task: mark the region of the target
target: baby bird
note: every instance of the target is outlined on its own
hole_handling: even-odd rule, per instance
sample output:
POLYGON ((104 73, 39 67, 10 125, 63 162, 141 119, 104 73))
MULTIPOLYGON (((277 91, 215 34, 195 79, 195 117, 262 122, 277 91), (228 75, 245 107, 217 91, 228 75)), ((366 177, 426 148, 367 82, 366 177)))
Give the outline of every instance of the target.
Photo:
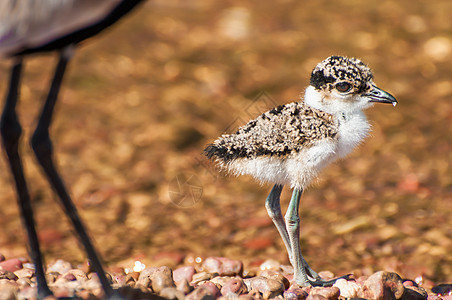
POLYGON ((266 209, 280 234, 287 249, 290 261, 294 268, 294 279, 299 286, 330 286, 337 280, 323 281, 319 276, 307 263, 302 255, 299 242, 300 226, 299 209, 300 197, 303 191, 324 167, 339 158, 346 157, 369 133, 371 127, 362 111, 377 102, 396 105, 397 101, 393 96, 377 87, 373 81, 373 75, 368 66, 358 59, 339 56, 331 56, 318 64, 311 73, 310 85, 306 88, 304 100, 279 106, 266 112, 242 127, 236 133, 223 135, 205 148, 204 152, 207 157, 216 161, 220 167, 236 175, 249 174, 262 183, 269 182, 275 184, 266 200, 266 209), (280 206, 280 195, 284 185, 289 185, 294 191, 284 218, 280 206))

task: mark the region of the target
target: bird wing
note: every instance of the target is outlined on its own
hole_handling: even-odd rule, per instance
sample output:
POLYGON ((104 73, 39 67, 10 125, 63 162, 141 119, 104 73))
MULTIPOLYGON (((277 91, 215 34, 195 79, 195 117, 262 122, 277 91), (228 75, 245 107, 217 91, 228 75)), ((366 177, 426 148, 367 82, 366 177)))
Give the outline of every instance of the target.
POLYGON ((215 158, 225 163, 240 158, 252 158, 262 156, 285 156, 299 152, 303 149, 309 148, 321 139, 337 139, 337 123, 331 115, 311 107, 302 102, 294 102, 288 104, 279 106, 263 114, 240 128, 236 133, 223 135, 211 144, 205 150, 205 154, 210 158, 215 158))
POLYGON ((97 22, 103 18, 121 2, 121 0, 2 0, 0 3, 0 56, 8 56, 27 48, 35 48, 48 43, 53 40, 90 25, 97 22))

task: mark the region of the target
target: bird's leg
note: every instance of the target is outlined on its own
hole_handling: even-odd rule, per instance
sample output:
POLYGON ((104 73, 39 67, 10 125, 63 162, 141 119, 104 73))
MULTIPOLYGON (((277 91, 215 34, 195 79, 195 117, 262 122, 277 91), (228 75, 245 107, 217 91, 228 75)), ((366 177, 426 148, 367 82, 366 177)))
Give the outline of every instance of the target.
POLYGON ((22 219, 26 229, 28 238, 30 256, 35 266, 37 283, 38 297, 42 299, 52 294, 45 279, 45 274, 43 266, 43 260, 36 231, 32 208, 29 194, 24 175, 23 168, 18 149, 18 145, 22 130, 16 112, 16 105, 18 100, 20 79, 22 67, 22 59, 16 62, 12 68, 9 88, 5 104, 0 123, 0 128, 2 139, 8 159, 9 164, 15 183, 18 198, 18 202, 21 213, 22 219))
POLYGON ((66 66, 72 55, 73 49, 71 46, 62 50, 51 85, 48 95, 40 116, 37 127, 32 137, 31 142, 32 147, 39 163, 42 167, 52 187, 57 194, 79 237, 84 247, 93 269, 97 274, 106 295, 109 298, 113 297, 115 293, 109 283, 104 271, 99 257, 88 235, 76 209, 54 164, 52 154, 52 144, 49 135, 49 129, 52 119, 52 115, 66 66))
POLYGON ((294 268, 294 281, 301 286, 330 286, 334 284, 336 280, 341 278, 348 279, 349 275, 347 275, 327 281, 321 279, 315 271, 311 269, 303 257, 301 251, 299 237, 300 239, 300 229, 299 206, 302 189, 295 188, 292 195, 285 217, 286 225, 288 232, 290 244, 292 251, 292 255, 293 259, 292 264, 294 268))
MULTIPOLYGON (((283 216, 281 211, 280 202, 280 197, 283 187, 282 185, 275 185, 272 189, 269 195, 266 200, 265 204, 268 214, 272 220, 276 227, 286 247, 289 257, 291 264, 294 265, 292 249, 291 246, 289 236, 283 216)), ((320 279, 317 273, 313 270, 312 270, 302 256, 302 264, 305 268, 309 279, 314 280, 320 279)))
POLYGON ((302 193, 302 189, 295 188, 292 195, 285 217, 286 226, 288 233, 290 245, 292 259, 292 264, 294 268, 294 281, 301 286, 309 286, 310 282, 307 272, 303 264, 304 259, 301 253, 300 243, 299 239, 300 233, 300 227, 299 208, 300 198, 302 193))
POLYGON ((283 187, 283 185, 276 184, 272 189, 269 195, 266 200, 265 204, 268 214, 272 220, 278 231, 283 241, 289 255, 289 261, 293 264, 292 248, 290 242, 289 237, 281 210, 280 203, 280 197, 283 187))

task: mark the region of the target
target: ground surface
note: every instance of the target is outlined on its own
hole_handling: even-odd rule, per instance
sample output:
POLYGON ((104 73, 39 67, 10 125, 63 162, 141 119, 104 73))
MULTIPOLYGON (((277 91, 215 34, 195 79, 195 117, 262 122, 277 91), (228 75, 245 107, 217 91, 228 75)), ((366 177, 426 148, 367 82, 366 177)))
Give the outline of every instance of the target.
MULTIPOLYGON (((71 64, 66 78, 52 132, 61 172, 108 266, 131 266, 136 259, 148 265, 169 264, 187 255, 222 256, 243 260, 245 264, 270 258, 288 263, 284 246, 265 211, 263 202, 271 186, 260 186, 249 178, 221 176, 201 155, 203 147, 223 132, 232 130, 272 106, 296 100, 308 83, 310 72, 316 63, 333 54, 360 57, 374 69, 376 84, 398 97, 398 107, 379 105, 367 111, 374 127, 372 136, 347 159, 330 167, 316 184, 303 195, 301 205, 303 252, 315 270, 327 269, 337 274, 369 275, 378 270, 396 271, 402 276, 413 278, 421 275, 436 282, 452 281, 452 109, 451 102, 452 3, 446 0, 430 2, 389 1, 318 1, 303 3, 287 0, 276 4, 271 1, 162 1, 150 2, 110 31, 81 47, 71 64)), ((27 61, 19 112, 25 131, 23 146, 25 165, 47 261, 63 258, 76 264, 85 260, 68 223, 36 164, 27 144, 55 61, 53 56, 38 56, 27 61)), ((0 162, 0 252, 7 257, 26 256, 25 240, 6 163, 3 158, 0 162)), ((0 92, 5 93, 8 61, 0 64, 0 92)), ((286 189, 283 199, 291 197, 286 189)))

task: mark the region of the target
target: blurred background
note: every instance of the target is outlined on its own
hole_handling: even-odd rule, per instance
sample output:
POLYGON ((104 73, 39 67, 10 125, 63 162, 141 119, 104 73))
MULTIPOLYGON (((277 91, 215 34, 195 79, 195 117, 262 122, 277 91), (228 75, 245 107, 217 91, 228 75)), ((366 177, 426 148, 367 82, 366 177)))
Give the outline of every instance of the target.
MULTIPOLYGON (((420 276, 437 282, 452 279, 452 80, 452 2, 447 0, 424 1, 352 0, 326 1, 243 1, 159 0, 148 2, 108 31, 81 46, 69 67, 52 128, 56 157, 62 174, 105 262, 110 266, 125 266, 136 260, 149 264, 177 264, 187 257, 222 256, 239 259, 250 265, 269 258, 288 263, 285 248, 263 205, 271 185, 261 186, 248 177, 233 177, 222 174, 201 155, 205 145, 223 133, 232 131, 273 106, 298 100, 309 83, 310 73, 317 63, 331 55, 343 55, 360 58, 373 69, 376 84, 398 98, 399 106, 376 105, 366 112, 373 125, 372 136, 346 159, 330 166, 303 196, 301 203, 301 244, 304 255, 314 269, 331 271, 339 275, 353 272, 366 275, 381 269, 395 271, 407 278, 420 276)), ((38 55, 27 60, 18 110, 25 132, 21 148, 47 263, 60 257, 76 264, 85 260, 69 223, 37 166, 28 146, 28 138, 34 128, 56 60, 54 55, 38 55)), ((11 179, 3 156, 0 162, 0 252, 7 257, 28 255, 11 179)), ((10 63, 0 62, 0 91, 4 96, 10 63)), ((282 196, 282 207, 285 212, 291 191, 286 188, 282 196)))

